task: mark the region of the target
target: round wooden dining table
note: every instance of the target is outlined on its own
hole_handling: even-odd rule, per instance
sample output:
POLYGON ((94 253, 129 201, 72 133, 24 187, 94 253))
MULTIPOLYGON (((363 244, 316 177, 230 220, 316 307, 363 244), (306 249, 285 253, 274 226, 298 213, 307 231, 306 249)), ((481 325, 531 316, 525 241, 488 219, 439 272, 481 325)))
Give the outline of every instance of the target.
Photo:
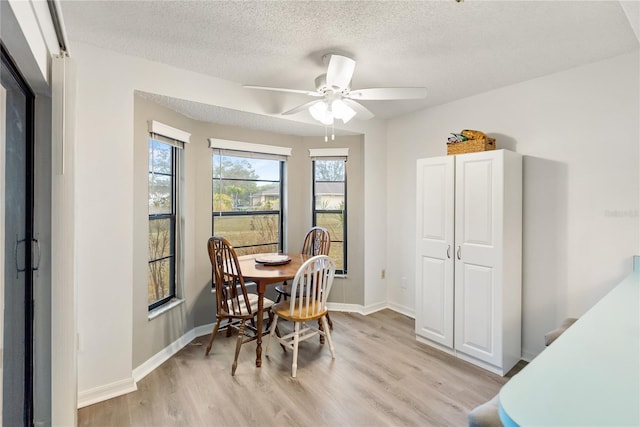
POLYGON ((261 331, 257 334, 256 361, 256 367, 261 367, 263 318, 264 304, 264 296, 267 286, 293 279, 300 267, 312 255, 302 254, 282 254, 288 255, 291 261, 285 264, 277 265, 267 265, 256 262, 256 260, 272 254, 252 254, 238 257, 240 273, 246 281, 252 281, 256 283, 258 294, 257 327, 257 331, 261 331))

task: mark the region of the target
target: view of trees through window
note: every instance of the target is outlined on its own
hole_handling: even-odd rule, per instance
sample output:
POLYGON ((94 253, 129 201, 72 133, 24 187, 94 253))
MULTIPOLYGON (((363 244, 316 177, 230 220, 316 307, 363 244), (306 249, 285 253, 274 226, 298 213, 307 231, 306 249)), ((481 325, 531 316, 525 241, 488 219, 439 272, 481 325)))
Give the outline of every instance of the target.
POLYGON ((150 138, 149 143, 149 230, 148 238, 149 248, 148 279, 148 302, 150 310, 162 304, 175 296, 175 197, 176 193, 175 184, 175 158, 177 149, 172 146, 150 138))
POLYGON ((281 209, 282 177, 283 164, 281 160, 228 155, 214 152, 212 160, 213 174, 212 226, 213 234, 225 237, 235 248, 238 255, 271 252, 277 252, 281 249, 282 221, 281 209))
POLYGON ((336 273, 346 274, 347 265, 346 250, 346 176, 345 167, 346 161, 342 159, 329 159, 325 160, 315 159, 313 163, 313 173, 314 177, 313 190, 313 225, 325 227, 329 232, 331 240, 330 255, 336 263, 336 273))

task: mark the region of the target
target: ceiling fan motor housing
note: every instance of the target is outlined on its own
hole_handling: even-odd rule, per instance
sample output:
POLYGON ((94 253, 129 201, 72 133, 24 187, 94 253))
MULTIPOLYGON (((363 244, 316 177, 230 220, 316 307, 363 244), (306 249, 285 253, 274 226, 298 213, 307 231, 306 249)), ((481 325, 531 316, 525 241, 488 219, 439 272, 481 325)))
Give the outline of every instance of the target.
POLYGON ((332 92, 335 93, 347 94, 350 90, 351 84, 344 88, 332 87, 327 84, 326 78, 327 74, 325 73, 316 77, 315 82, 316 91, 324 95, 332 92))

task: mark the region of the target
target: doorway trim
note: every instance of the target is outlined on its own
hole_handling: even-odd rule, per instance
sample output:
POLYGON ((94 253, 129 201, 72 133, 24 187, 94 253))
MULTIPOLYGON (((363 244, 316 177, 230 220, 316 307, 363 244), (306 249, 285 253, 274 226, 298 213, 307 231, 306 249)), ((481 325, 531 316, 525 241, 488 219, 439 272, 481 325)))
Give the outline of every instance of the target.
MULTIPOLYGON (((5 155, 6 145, 5 141, 6 135, 6 89, 0 83, 0 129, 3 129, 0 133, 0 178, 0 200, 5 201, 5 169, 5 155)), ((3 377, 4 345, 4 277, 4 260, 0 263, 0 313, 3 313, 0 316, 0 402, 3 402, 3 377)), ((5 202, 0 203, 0 224, 5 225, 5 202)), ((0 261, 5 259, 4 239, 0 239, 0 261)), ((0 403, 0 425, 3 425, 2 406, 0 403)))
MULTIPOLYGON (((7 69, 13 77, 25 96, 26 123, 25 134, 25 167, 25 189, 27 193, 25 203, 25 231, 24 240, 25 244, 24 271, 25 276, 24 305, 25 314, 24 325, 24 391, 23 421, 28 425, 33 425, 34 415, 33 393, 34 349, 34 314, 33 285, 34 281, 33 272, 33 250, 32 245, 34 241, 35 183, 34 159, 35 145, 35 94, 21 73, 16 63, 4 44, 0 41, 0 62, 7 66, 7 69)), ((3 158, 6 149, 6 141, 3 135, 3 158)), ((3 159, 2 168, 4 173, 6 159, 3 159)), ((3 205, 6 190, 7 189, 3 186, 3 205)), ((6 108, 6 92, 5 97, 4 108, 6 108)), ((4 305, 1 312, 4 317, 4 305)), ((6 109, 3 113, 3 119, 6 114, 6 109)), ((6 125, 2 129, 6 131, 6 125)))

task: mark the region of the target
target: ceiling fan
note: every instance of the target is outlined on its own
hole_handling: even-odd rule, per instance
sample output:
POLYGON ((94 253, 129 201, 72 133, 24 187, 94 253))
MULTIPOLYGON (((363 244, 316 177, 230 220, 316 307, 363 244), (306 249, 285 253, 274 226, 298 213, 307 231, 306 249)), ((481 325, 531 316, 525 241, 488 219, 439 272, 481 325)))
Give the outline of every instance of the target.
POLYGON ((326 126, 334 125, 334 119, 339 119, 346 123, 357 115, 359 119, 366 120, 375 116, 371 111, 357 101, 418 99, 426 97, 428 91, 423 87, 371 88, 352 90, 351 84, 356 62, 352 58, 335 54, 328 54, 323 56, 323 61, 327 66, 327 72, 315 78, 316 91, 311 91, 250 85, 243 85, 247 88, 305 94, 319 99, 312 100, 282 113, 284 115, 290 115, 308 109, 312 116, 326 126))

